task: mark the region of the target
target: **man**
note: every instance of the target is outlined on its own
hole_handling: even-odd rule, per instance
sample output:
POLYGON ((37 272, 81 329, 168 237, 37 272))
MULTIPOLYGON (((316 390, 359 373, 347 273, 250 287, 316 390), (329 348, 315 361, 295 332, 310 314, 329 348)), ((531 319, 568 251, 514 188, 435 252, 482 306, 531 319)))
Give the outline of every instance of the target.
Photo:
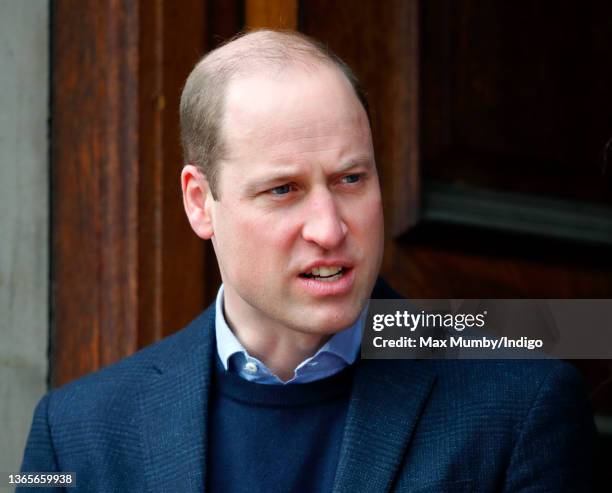
POLYGON ((223 282, 215 303, 183 331, 113 366, 54 391, 43 398, 36 411, 24 459, 23 471, 75 471, 79 491, 250 491, 418 492, 468 491, 587 491, 592 424, 577 375, 567 366, 558 362, 430 361, 359 361, 358 354, 365 307, 376 282, 373 297, 395 296, 377 277, 382 253, 383 224, 380 192, 366 105, 355 78, 344 64, 311 40, 296 34, 261 31, 242 36, 204 57, 189 77, 181 99, 181 120, 186 161, 181 177, 186 214, 197 236, 213 242, 223 282))

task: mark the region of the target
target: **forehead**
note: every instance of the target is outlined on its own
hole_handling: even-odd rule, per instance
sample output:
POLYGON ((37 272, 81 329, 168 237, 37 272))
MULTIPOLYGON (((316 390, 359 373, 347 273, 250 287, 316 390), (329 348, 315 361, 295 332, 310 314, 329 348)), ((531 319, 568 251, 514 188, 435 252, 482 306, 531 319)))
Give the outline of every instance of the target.
POLYGON ((275 73, 260 72, 232 81, 227 88, 221 130, 227 160, 238 159, 249 153, 251 158, 261 153, 294 154, 304 152, 321 152, 328 148, 348 148, 360 153, 371 152, 371 137, 367 115, 348 80, 337 68, 320 65, 307 70, 300 68, 291 68, 275 73))

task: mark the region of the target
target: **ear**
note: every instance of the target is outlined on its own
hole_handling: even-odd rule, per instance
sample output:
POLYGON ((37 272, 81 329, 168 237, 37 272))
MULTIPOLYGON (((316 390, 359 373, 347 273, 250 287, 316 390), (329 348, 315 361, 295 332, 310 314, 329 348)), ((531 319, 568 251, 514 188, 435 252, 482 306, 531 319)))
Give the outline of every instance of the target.
POLYGON ((191 165, 185 165, 181 173, 181 183, 183 195, 183 202, 186 214, 192 228, 196 235, 203 239, 208 240, 214 235, 214 231, 211 212, 212 204, 214 199, 210 190, 209 184, 205 176, 198 167, 191 165))

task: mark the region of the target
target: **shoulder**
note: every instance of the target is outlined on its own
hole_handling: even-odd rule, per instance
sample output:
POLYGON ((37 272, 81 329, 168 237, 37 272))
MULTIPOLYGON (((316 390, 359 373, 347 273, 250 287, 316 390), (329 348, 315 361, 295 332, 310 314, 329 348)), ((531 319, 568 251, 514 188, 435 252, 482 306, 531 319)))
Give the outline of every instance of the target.
POLYGON ((505 422, 511 427, 517 426, 534 412, 546 412, 552 417, 564 412, 592 421, 583 379, 577 370, 567 363, 557 360, 540 360, 368 360, 369 364, 376 366, 379 375, 393 373, 396 381, 407 388, 413 379, 430 378, 433 383, 424 412, 443 413, 446 418, 462 421, 483 417, 497 418, 497 423, 505 422))
POLYGON ((506 412, 516 412, 523 415, 541 400, 559 403, 572 401, 577 405, 586 402, 586 393, 582 378, 578 371, 568 363, 557 360, 547 359, 543 360, 474 360, 432 361, 428 362, 436 373, 440 390, 460 402, 477 402, 490 408, 502 409, 506 412))
MULTIPOLYGON (((385 392, 370 392, 378 399, 377 412, 386 413, 388 421, 414 423, 409 455, 404 465, 401 482, 422 474, 438 478, 459 476, 476 480, 487 490, 500 490, 499 478, 504 477, 504 491, 516 491, 532 484, 535 477, 546 491, 585 491, 590 475, 590 457, 594 432, 592 415, 581 377, 568 363, 551 360, 364 360, 362 362, 374 376, 368 379, 367 385, 385 385, 385 392), (448 464, 460 465, 460 472, 448 464), (425 474, 422 468, 424 463, 428 464, 425 474)), ((371 406, 369 400, 360 406, 371 406)))
MULTIPOLYGON (((407 379, 414 378, 414 374, 421 372, 435 374, 435 384, 432 390, 432 397, 455 402, 509 409, 521 412, 535 403, 539 399, 547 401, 575 401, 575 408, 588 409, 585 386, 580 373, 568 363, 553 359, 470 359, 437 359, 396 361, 378 364, 380 372, 392 372, 402 375, 407 379)), ((378 278, 371 297, 375 299, 403 299, 384 279, 378 278)))
POLYGON ((115 363, 51 391, 43 399, 50 422, 56 420, 68 422, 86 417, 91 418, 102 415, 118 417, 137 403, 135 397, 146 387, 153 377, 168 367, 179 364, 186 354, 201 351, 203 357, 212 342, 211 333, 212 321, 214 321, 214 308, 210 308, 201 314, 182 330, 115 363))
POLYGON ((468 361, 440 362, 436 365, 439 385, 436 399, 445 406, 446 412, 451 413, 454 422, 445 428, 455 430, 455 437, 467 430, 466 439, 475 439, 485 450, 496 451, 499 461, 506 469, 506 489, 512 492, 531 483, 536 475, 548 491, 587 491, 591 475, 591 457, 595 434, 592 412, 583 381, 578 371, 567 362, 548 360, 468 361))
POLYGON ((480 360, 433 360, 426 362, 438 375, 444 382, 453 383, 463 382, 463 386, 472 386, 493 385, 506 392, 512 389, 519 391, 531 390, 536 391, 546 380, 559 378, 576 383, 581 383, 581 375, 569 364, 560 360, 548 359, 517 359, 489 360, 484 359, 480 360))

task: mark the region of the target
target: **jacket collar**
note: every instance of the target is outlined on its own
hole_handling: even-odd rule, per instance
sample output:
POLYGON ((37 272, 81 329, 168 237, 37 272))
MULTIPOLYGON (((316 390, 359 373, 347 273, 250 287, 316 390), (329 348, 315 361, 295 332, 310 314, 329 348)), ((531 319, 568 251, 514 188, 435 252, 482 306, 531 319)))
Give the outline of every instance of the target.
MULTIPOLYGON (((200 492, 206 489, 207 437, 208 409, 213 365, 215 308, 213 304, 182 331, 158 344, 157 357, 153 366, 154 375, 141 390, 139 397, 141 419, 140 423, 146 478, 150 490, 155 493, 170 491, 200 492)), ((399 468, 418 419, 424 407, 435 380, 434 372, 420 361, 361 360, 357 364, 333 493, 360 491, 388 491, 399 468), (376 467, 372 467, 372 460, 376 460, 376 467)), ((372 298, 400 298, 380 279, 373 293, 372 298)))

